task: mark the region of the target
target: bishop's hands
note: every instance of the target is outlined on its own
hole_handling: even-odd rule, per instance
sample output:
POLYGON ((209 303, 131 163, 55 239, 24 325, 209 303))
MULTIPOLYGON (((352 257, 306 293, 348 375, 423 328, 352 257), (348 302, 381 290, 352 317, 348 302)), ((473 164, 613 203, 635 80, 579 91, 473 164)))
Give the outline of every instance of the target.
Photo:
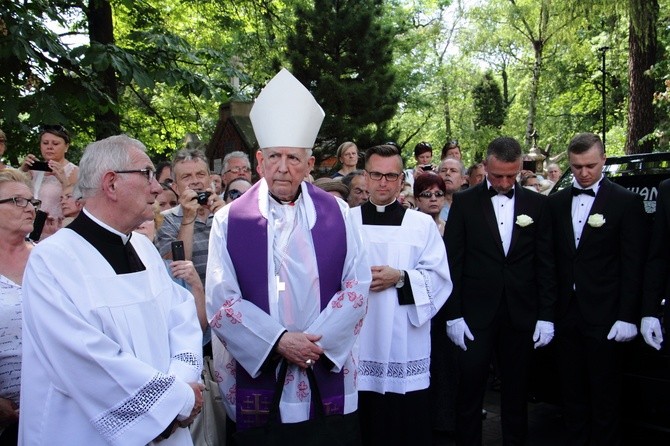
POLYGON ((298 332, 286 332, 281 337, 277 344, 276 351, 288 361, 304 369, 314 364, 325 351, 316 343, 323 337, 320 335, 298 332))
POLYGON ((661 350, 661 345, 663 341, 663 337, 661 325, 659 319, 655 317, 642 317, 640 327, 640 332, 645 342, 649 345, 657 350, 661 350))
POLYGON ((447 335, 452 342, 457 346, 466 352, 467 348, 465 342, 465 338, 469 339, 470 341, 474 341, 474 337, 471 332, 467 324, 462 317, 457 319, 447 321, 446 326, 447 335))
POLYGON ((537 320, 533 336, 534 346, 535 349, 548 345, 554 337, 554 325, 552 322, 537 320))
POLYGON ((617 342, 626 342, 632 340, 637 334, 637 328, 635 324, 617 320, 613 325, 607 337, 608 340, 614 340, 617 342))

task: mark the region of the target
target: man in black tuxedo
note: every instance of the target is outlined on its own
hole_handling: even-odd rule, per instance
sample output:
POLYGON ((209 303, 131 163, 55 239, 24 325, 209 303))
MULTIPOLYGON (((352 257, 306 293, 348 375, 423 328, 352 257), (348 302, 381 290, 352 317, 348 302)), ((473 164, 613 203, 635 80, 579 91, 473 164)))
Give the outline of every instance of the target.
POLYGON ((570 445, 616 445, 621 443, 619 424, 621 374, 621 342, 631 341, 637 334, 642 275, 646 252, 648 227, 642 200, 640 196, 602 177, 605 154, 602 142, 597 135, 589 133, 575 135, 568 147, 568 159, 574 178, 573 185, 549 197, 548 202, 553 228, 553 260, 556 266, 558 287, 558 297, 556 309, 556 340, 564 403, 564 411, 570 445))
MULTIPOLYGON (((658 187, 658 194, 656 202, 656 209, 650 247, 646 266, 643 293, 642 316, 640 326, 640 331, 646 343, 657 350, 661 349, 663 338, 661 324, 658 317, 661 300, 670 295, 670 180, 664 180, 658 187)), ((670 305, 664 305, 665 312, 664 317, 666 332, 670 329, 670 305)))
POLYGON ((447 335, 460 349, 457 405, 456 436, 458 445, 482 445, 481 411, 493 352, 498 354, 501 377, 501 398, 503 441, 505 445, 523 445, 527 436, 527 390, 529 363, 534 341, 537 348, 548 344, 553 336, 553 306, 555 298, 555 282, 550 262, 550 224, 547 217, 545 196, 520 187, 516 181, 522 164, 521 146, 514 138, 500 137, 489 143, 485 163, 487 174, 485 181, 454 196, 444 235, 454 289, 444 308, 447 335))

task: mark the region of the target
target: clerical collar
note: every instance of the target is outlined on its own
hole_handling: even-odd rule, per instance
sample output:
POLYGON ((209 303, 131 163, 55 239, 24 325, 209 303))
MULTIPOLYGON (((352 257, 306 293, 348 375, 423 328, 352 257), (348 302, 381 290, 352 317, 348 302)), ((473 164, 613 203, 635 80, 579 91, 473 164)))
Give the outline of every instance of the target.
POLYGON ((387 207, 394 205, 396 202, 397 204, 397 199, 392 202, 388 204, 384 205, 378 205, 374 203, 371 199, 367 200, 373 205, 378 213, 382 213, 386 212, 387 207))
POLYGON ((293 206, 300 196, 301 195, 302 187, 299 187, 297 192, 294 198, 290 201, 284 201, 275 196, 273 193, 268 191, 270 196, 271 197, 277 202, 280 204, 293 206))
POLYGON ((129 241, 132 234, 123 234, 97 218, 92 214, 84 207, 82 210, 91 220, 103 228, 114 234, 118 235, 121 239, 124 245, 129 241))
POLYGON ((362 224, 366 225, 399 226, 401 226, 407 209, 397 201, 385 206, 378 206, 369 201, 366 202, 361 205, 362 224), (382 212, 378 211, 381 207, 382 212))

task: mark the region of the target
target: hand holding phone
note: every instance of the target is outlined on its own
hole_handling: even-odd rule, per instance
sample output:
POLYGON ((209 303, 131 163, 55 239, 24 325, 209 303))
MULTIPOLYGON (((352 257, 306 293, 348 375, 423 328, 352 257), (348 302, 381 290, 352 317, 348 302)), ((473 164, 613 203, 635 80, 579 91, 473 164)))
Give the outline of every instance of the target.
POLYGON ((185 260, 185 256, 184 247, 183 241, 179 240, 178 240, 171 242, 172 257, 173 261, 185 260))
POLYGON ((30 170, 52 172, 52 170, 49 166, 48 162, 44 161, 34 161, 29 167, 30 170))

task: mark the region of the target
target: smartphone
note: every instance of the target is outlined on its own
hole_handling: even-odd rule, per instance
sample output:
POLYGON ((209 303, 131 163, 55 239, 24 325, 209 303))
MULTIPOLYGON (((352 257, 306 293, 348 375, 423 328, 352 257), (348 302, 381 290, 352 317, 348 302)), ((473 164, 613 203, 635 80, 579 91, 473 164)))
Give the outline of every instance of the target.
POLYGON ((53 170, 49 167, 48 162, 44 161, 36 161, 28 168, 31 170, 41 171, 50 172, 53 170))
POLYGON ((429 164, 430 165, 425 165, 421 166, 422 170, 425 171, 431 171, 433 170, 433 166, 429 164))
POLYGON ((47 212, 41 210, 37 210, 35 219, 33 225, 33 231, 29 234, 28 238, 34 242, 38 242, 41 237, 42 232, 48 216, 47 212))
POLYGON ((171 241, 172 258, 174 261, 185 260, 185 256, 184 247, 183 241, 177 240, 172 242, 171 241))

